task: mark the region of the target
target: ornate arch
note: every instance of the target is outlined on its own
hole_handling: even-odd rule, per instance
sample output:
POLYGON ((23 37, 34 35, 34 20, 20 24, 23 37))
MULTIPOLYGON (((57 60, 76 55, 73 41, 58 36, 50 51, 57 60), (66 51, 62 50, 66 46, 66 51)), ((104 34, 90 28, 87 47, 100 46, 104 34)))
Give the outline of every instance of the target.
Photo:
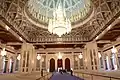
POLYGON ((50 61, 50 72, 56 71, 55 70, 55 59, 51 58, 50 61))
POLYGON ((68 72, 69 71, 71 70, 70 65, 70 60, 71 59, 67 58, 65 60, 65 68, 68 72))

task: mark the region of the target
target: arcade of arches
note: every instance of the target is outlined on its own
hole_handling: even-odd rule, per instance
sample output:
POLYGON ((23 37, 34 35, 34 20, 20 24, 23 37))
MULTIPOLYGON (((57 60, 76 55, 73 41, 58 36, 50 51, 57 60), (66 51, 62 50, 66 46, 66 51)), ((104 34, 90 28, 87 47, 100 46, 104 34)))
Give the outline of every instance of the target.
MULTIPOLYGON (((59 48, 44 49, 40 49, 36 51, 36 50, 32 44, 24 43, 22 44, 21 49, 15 51, 10 47, 6 46, 6 52, 7 52, 5 56, 1 56, 0 61, 1 61, 0 66, 1 71, 0 72, 5 74, 6 73, 12 74, 13 73, 32 73, 30 72, 37 74, 35 73, 40 73, 42 68, 44 71, 45 72, 52 72, 57 71, 60 69, 65 69, 68 71, 72 70, 71 69, 76 72, 83 71, 84 73, 84 70, 89 72, 93 72, 94 71, 100 73, 106 73, 111 75, 114 71, 114 75, 119 73, 120 65, 120 55, 119 57, 120 46, 118 45, 120 42, 117 42, 113 44, 111 45, 107 46, 106 45, 104 49, 98 49, 96 42, 91 42, 86 44, 85 48, 81 49, 79 48, 75 48, 69 49, 71 48, 65 49, 59 48), (116 46, 113 48, 113 45, 116 46), (20 58, 17 57, 20 55, 20 58), (113 52, 112 53, 112 48, 113 50, 113 52), (61 58, 58 57, 61 56, 61 58), (53 50, 56 49, 55 51, 53 50), (38 57, 39 55, 39 59, 38 57)), ((1 44, 1 48, 3 46, 5 46, 1 44)), ((2 49, 1 50, 2 52, 2 49)))

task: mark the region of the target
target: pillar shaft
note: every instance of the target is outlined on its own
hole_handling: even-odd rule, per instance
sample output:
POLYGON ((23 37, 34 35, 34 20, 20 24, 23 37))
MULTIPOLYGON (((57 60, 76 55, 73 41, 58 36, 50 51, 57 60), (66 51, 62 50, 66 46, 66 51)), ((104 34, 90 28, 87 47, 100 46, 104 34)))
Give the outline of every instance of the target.
POLYGON ((26 73, 26 72, 30 73, 35 70, 36 66, 36 56, 34 46, 32 44, 24 43, 23 44, 21 50, 21 58, 20 63, 21 61, 20 68, 20 72, 22 72, 26 73))

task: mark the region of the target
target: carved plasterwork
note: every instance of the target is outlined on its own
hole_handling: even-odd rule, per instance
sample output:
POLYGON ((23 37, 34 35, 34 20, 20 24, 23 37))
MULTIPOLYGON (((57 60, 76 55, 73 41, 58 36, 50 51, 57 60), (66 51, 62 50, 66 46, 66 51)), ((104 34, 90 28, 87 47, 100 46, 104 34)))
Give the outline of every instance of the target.
MULTIPOLYGON (((24 7, 26 3, 27 5, 27 0, 0 0, 0 17, 6 24, 10 25, 11 28, 15 30, 14 31, 18 33, 25 39, 30 42, 53 42, 58 40, 58 36, 56 35, 50 34, 47 29, 39 28, 41 27, 36 26, 29 21, 26 17, 24 13, 24 7)), ((120 14, 120 0, 90 0, 94 3, 92 3, 94 6, 94 16, 85 24, 77 28, 72 29, 72 31, 68 34, 63 35, 61 40, 64 41, 89 41, 96 37, 99 33, 107 27, 109 26, 109 24, 113 22, 120 14)))

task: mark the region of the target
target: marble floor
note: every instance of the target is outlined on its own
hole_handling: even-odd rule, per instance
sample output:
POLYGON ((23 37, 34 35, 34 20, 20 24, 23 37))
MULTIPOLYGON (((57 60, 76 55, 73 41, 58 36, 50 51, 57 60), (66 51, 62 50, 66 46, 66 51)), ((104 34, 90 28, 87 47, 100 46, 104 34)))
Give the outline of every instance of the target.
MULTIPOLYGON (((64 74, 56 73, 49 79, 52 80, 83 80, 81 79, 80 78, 85 78, 83 79, 86 80, 110 80, 109 78, 107 78, 99 76, 92 76, 91 78, 91 75, 86 75, 85 73, 83 77, 83 75, 79 73, 80 74, 73 74, 77 76, 81 77, 79 78, 77 77, 73 76, 69 75, 71 74, 64 74)), ((29 74, 15 73, 10 74, 9 72, 9 74, 5 73, 6 74, 0 74, 0 80, 35 80, 41 77, 40 74, 41 73, 33 73, 29 74)), ((103 72, 104 71, 97 73, 99 72, 90 72, 88 73, 100 74, 106 76, 111 76, 120 78, 120 71, 111 71, 103 72)), ((120 80, 120 79, 111 79, 111 80, 116 80, 120 80)), ((50 77, 52 75, 51 73, 50 77)))
POLYGON ((98 71, 100 72, 96 71, 81 71, 77 73, 74 73, 74 75, 78 76, 85 79, 86 80, 120 80, 120 71, 98 71), (84 72, 84 74, 79 73, 81 72, 84 72), (87 73, 89 74, 86 74, 87 73), (92 75, 91 76, 91 74, 92 74, 92 75))
POLYGON ((35 80, 40 77, 40 73, 36 73, 28 74, 17 74, 19 73, 15 74, 14 73, 12 74, 0 74, 0 80, 35 80))

